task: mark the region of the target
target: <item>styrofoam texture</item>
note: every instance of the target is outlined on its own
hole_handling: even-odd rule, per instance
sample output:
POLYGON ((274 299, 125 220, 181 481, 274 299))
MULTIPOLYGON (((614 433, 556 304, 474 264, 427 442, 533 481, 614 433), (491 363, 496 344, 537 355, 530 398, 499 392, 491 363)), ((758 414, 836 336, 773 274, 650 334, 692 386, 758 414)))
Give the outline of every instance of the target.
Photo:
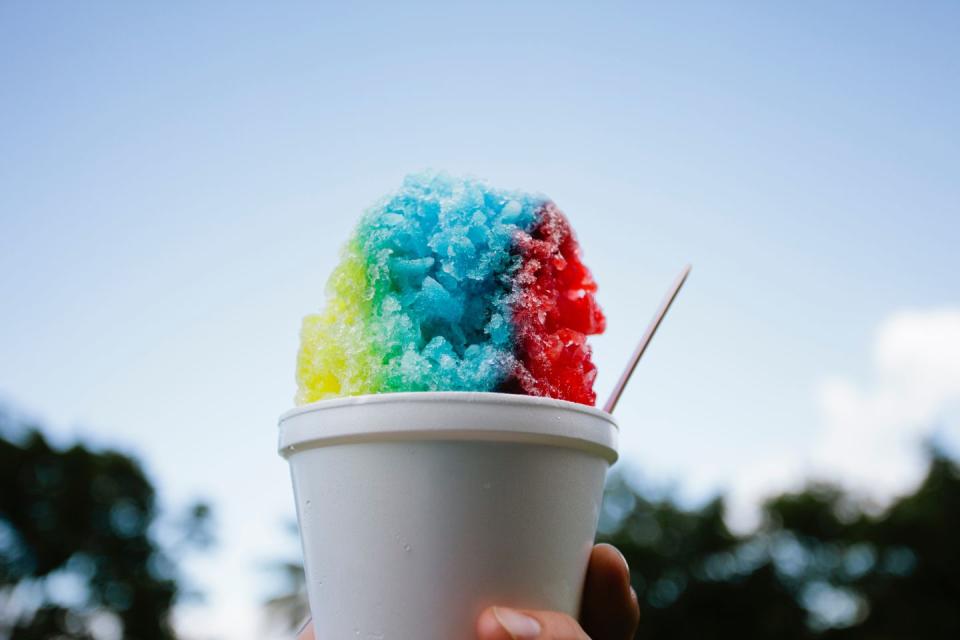
POLYGON ((508 394, 443 392, 383 394, 317 402, 286 413, 280 421, 280 451, 290 463, 307 576, 308 594, 317 637, 326 640, 452 640, 473 638, 474 620, 485 607, 494 604, 577 613, 588 559, 595 535, 606 471, 616 459, 617 428, 612 416, 594 408, 568 402, 508 394))

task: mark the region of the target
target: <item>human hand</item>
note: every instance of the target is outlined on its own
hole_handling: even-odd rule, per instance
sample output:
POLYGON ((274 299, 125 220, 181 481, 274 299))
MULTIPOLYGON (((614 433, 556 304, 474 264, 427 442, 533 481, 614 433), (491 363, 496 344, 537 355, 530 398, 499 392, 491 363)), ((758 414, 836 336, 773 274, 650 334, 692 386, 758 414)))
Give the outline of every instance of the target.
MULTIPOLYGON (((621 553, 612 545, 600 544, 593 548, 586 577, 579 623, 565 614, 548 611, 517 610, 500 607, 491 607, 485 610, 477 620, 476 631, 479 640, 630 640, 634 635, 640 615, 637 595, 630 586, 629 569, 621 553)), ((298 636, 298 640, 315 640, 312 624, 308 624, 298 636)))
POLYGON ((479 640, 629 640, 633 638, 640 616, 637 596, 630 584, 629 569, 623 556, 614 546, 604 544, 594 546, 590 559, 585 584, 579 623, 568 615, 550 611, 517 610, 500 607, 490 607, 482 613, 477 622, 477 635, 479 640))

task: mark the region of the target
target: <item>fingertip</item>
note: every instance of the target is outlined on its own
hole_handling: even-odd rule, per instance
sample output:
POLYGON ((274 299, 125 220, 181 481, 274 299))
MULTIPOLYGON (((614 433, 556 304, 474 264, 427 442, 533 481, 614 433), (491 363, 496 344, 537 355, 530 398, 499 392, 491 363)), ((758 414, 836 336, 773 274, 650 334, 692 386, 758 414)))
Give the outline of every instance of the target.
POLYGON ((586 577, 581 616, 584 628, 593 637, 606 637, 615 638, 631 636, 635 631, 639 620, 639 603, 631 586, 629 569, 623 554, 614 546, 607 544, 597 544, 594 549, 586 577))
POLYGON ((627 568, 627 562, 621 551, 615 546, 609 543, 599 543, 594 546, 593 554, 599 554, 600 557, 607 561, 615 561, 627 568))
POLYGON ((315 636, 312 622, 309 618, 301 627, 297 635, 297 640, 315 640, 315 636))
POLYGON ((616 582, 625 587, 629 587, 630 583, 630 571, 628 563, 625 557, 619 549, 610 544, 604 543, 600 543, 595 546, 590 563, 590 569, 599 574, 607 576, 614 576, 616 582))
POLYGON ((493 607, 487 607, 477 619, 476 630, 478 640, 511 640, 509 636, 501 625, 495 614, 493 607))

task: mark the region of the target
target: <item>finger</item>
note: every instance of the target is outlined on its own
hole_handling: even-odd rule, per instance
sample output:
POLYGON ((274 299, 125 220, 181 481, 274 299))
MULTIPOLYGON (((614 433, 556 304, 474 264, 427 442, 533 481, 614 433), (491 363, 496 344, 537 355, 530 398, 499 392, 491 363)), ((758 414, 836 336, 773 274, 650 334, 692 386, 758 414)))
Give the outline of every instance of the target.
POLYGON ((584 594, 580 617, 582 626, 593 640, 627 640, 633 637, 638 624, 640 613, 636 595, 630 585, 629 569, 623 555, 613 546, 606 544, 595 545, 590 561, 584 587, 584 594))
POLYGON ((490 607, 482 613, 477 622, 477 635, 480 640, 591 640, 574 619, 564 614, 546 611, 517 610, 501 607, 490 607))
POLYGON ((313 625, 311 620, 308 620, 301 629, 297 636, 297 640, 315 640, 314 630, 313 625))

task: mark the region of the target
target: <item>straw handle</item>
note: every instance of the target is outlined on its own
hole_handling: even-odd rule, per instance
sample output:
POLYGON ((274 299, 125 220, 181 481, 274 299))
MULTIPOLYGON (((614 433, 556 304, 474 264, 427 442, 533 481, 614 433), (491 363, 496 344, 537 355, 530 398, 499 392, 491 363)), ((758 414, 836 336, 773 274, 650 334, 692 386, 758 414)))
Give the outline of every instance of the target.
POLYGON ((684 268, 675 281, 640 341, 638 345, 604 407, 604 411, 612 413, 618 402, 634 370, 688 276, 692 266, 688 264, 684 268))

